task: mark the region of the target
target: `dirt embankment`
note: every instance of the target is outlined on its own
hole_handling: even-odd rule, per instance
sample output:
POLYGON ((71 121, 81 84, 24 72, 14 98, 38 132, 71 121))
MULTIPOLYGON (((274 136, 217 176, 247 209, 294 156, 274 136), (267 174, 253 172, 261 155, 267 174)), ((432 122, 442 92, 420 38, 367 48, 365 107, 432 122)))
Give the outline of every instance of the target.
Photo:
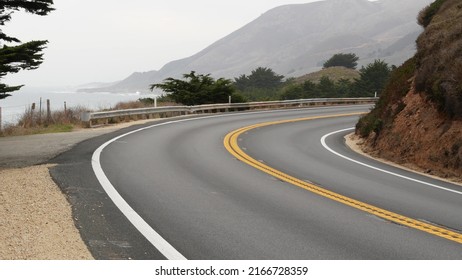
POLYGON ((425 29, 417 41, 417 52, 415 56, 393 72, 389 82, 376 106, 371 113, 361 119, 357 126, 356 132, 365 139, 365 148, 367 152, 382 158, 406 165, 414 166, 426 173, 445 178, 452 178, 460 182, 462 177, 462 3, 458 0, 437 0, 419 14, 418 21, 425 29))
POLYGON ((441 113, 437 109, 434 105, 425 100, 424 96, 411 90, 403 100, 405 107, 395 118, 392 126, 385 128, 380 132, 381 136, 377 137, 374 133, 366 140, 366 145, 361 146, 367 153, 416 169, 428 174, 453 180, 457 182, 462 182, 462 121, 458 120, 449 120, 441 113))

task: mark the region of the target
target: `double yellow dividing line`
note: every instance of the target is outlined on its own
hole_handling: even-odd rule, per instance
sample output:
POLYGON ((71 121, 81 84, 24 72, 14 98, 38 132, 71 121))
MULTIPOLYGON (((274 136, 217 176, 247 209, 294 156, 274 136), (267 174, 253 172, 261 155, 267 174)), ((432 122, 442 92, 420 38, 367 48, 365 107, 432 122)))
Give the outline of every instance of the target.
POLYGON ((224 138, 224 145, 228 152, 241 161, 274 177, 291 184, 311 192, 376 216, 395 223, 412 228, 462 244, 462 234, 440 227, 414 219, 353 199, 296 178, 281 171, 275 169, 251 157, 242 150, 238 144, 238 139, 242 134, 254 129, 274 125, 331 118, 355 116, 363 114, 363 112, 356 112, 358 113, 341 114, 321 116, 301 118, 296 119, 275 121, 257 124, 241 128, 231 132, 224 138))

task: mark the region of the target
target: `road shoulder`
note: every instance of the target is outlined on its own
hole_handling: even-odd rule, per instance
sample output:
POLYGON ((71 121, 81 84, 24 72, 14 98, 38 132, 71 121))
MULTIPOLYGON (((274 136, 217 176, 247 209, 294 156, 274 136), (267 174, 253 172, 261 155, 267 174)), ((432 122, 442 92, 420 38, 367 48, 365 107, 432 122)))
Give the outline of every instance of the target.
POLYGON ((57 156, 71 149, 83 141, 113 132, 129 126, 143 124, 147 121, 141 121, 112 126, 88 129, 65 133, 22 136, 0 138, 0 219, 5 222, 0 223, 0 260, 84 260, 93 259, 76 226, 69 194, 64 192, 53 180, 49 171, 57 166, 46 163, 57 156))
POLYGON ((93 258, 81 238, 73 222, 71 207, 66 199, 51 178, 49 174, 50 165, 41 165, 37 166, 14 169, 8 169, 0 170, 0 177, 2 182, 0 190, 0 216, 2 220, 0 224, 0 259, 8 260, 88 260, 93 258))

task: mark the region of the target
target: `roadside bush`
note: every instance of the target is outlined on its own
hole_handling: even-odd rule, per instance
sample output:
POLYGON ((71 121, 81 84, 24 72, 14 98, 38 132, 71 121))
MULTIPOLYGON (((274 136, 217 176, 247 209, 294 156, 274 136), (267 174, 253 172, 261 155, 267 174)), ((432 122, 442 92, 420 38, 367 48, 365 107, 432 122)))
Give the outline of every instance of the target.
POLYGON ((356 126, 356 133, 363 137, 368 137, 373 131, 378 135, 385 126, 392 123, 397 114, 403 110, 405 106, 400 100, 411 90, 411 81, 414 76, 416 69, 415 59, 411 58, 401 66, 392 71, 390 78, 380 98, 375 107, 371 112, 360 119, 356 126), (399 104, 394 111, 387 104, 399 104))
POLYGON ((380 132, 383 126, 383 119, 379 118, 377 113, 375 112, 376 113, 371 113, 361 117, 356 126, 356 134, 358 134, 362 137, 368 137, 373 132, 377 134, 377 136, 380 132))

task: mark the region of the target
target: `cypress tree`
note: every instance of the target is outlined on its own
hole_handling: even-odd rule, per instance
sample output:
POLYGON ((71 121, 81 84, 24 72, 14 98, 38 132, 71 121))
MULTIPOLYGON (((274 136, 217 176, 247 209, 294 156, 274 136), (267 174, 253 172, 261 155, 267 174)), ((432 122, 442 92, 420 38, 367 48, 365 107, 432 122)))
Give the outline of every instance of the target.
MULTIPOLYGON (((46 47, 47 41, 32 41, 23 43, 17 38, 5 34, 2 29, 0 29, 0 81, 9 73, 16 73, 22 70, 32 70, 38 68, 43 61, 43 55, 42 51, 46 47)), ((43 16, 54 10, 53 6, 53 0, 0 0, 0 28, 10 21, 14 12, 17 11, 22 10, 28 13, 43 16)), ((18 90, 24 85, 10 86, 0 82, 0 100, 1 99, 11 96, 10 93, 18 90)))

